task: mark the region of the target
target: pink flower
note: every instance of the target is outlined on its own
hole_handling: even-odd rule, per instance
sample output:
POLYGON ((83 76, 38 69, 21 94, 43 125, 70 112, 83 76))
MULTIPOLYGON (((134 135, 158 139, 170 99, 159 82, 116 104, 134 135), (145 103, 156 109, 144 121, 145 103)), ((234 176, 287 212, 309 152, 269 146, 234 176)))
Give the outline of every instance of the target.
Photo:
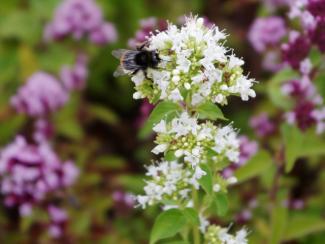
POLYGON ((50 75, 44 72, 37 72, 31 76, 23 86, 19 89, 17 94, 11 99, 11 104, 17 111, 21 113, 25 113, 31 116, 42 116, 48 113, 55 111, 60 108, 66 103, 68 99, 68 95, 67 91, 63 88, 57 79, 50 75))
POLYGON ((254 129, 256 135, 257 135, 260 137, 266 137, 270 135, 275 131, 275 127, 274 123, 270 120, 269 116, 265 113, 261 113, 261 114, 251 118, 250 122, 250 126, 254 129))
POLYGON ((75 40, 79 40, 88 35, 91 41, 97 44, 104 44, 108 43, 113 42, 117 39, 117 34, 114 25, 108 22, 104 22, 101 10, 96 4, 94 0, 64 0, 59 6, 55 12, 54 16, 53 21, 46 26, 44 32, 44 38, 46 41, 53 40, 59 40, 64 38, 68 36, 72 36, 75 40))
POLYGON ((18 206, 22 215, 28 214, 31 210, 31 206, 40 203, 45 197, 49 193, 57 191, 71 185, 75 181, 77 174, 71 174, 72 168, 74 172, 78 171, 72 162, 67 162, 63 163, 53 151, 48 144, 44 142, 41 144, 28 144, 24 137, 18 136, 15 141, 7 146, 1 151, 0 158, 0 175, 2 178, 0 191, 4 198, 5 205, 10 207, 14 206, 18 206), (65 169, 69 166, 69 170, 65 169))
POLYGON ((70 91, 73 90, 81 90, 85 87, 87 78, 88 76, 88 72, 87 65, 88 61, 86 56, 82 54, 78 54, 77 60, 74 66, 72 67, 67 66, 63 66, 61 70, 60 76, 65 88, 70 91))
POLYGON ((311 46, 310 41, 307 36, 302 35, 295 33, 297 32, 292 32, 290 36, 290 38, 289 43, 282 45, 282 59, 287 63, 293 68, 295 69, 299 69, 301 61, 302 61, 308 56, 311 46))
POLYGON ((275 16, 270 16, 272 17, 260 18, 256 19, 252 25, 248 34, 248 38, 250 42, 254 48, 257 52, 261 52, 265 51, 268 47, 271 47, 278 44, 282 38, 286 35, 286 29, 284 20, 282 18, 275 16))

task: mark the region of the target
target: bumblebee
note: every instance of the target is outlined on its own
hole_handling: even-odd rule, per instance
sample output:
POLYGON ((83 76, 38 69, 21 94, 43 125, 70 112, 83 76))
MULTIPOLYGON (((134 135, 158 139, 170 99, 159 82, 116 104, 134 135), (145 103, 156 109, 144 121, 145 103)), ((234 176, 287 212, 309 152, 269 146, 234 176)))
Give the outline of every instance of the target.
POLYGON ((143 71, 145 75, 148 68, 155 68, 159 65, 160 59, 158 53, 154 51, 145 50, 143 45, 137 50, 130 50, 122 49, 114 50, 112 53, 113 56, 120 60, 120 64, 116 71, 112 74, 116 77, 127 74, 135 74, 139 71, 143 71))

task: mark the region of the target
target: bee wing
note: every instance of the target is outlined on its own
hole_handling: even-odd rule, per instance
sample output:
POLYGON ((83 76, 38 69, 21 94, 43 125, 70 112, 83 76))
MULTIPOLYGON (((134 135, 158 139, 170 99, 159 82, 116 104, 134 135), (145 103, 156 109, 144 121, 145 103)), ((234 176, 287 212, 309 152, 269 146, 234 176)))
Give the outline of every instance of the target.
POLYGON ((118 59, 122 59, 121 58, 125 53, 129 51, 130 50, 124 49, 116 49, 118 50, 113 50, 112 53, 112 55, 118 59))
POLYGON ((127 72, 125 71, 121 65, 119 65, 116 70, 113 74, 114 77, 117 77, 122 76, 127 74, 127 72))

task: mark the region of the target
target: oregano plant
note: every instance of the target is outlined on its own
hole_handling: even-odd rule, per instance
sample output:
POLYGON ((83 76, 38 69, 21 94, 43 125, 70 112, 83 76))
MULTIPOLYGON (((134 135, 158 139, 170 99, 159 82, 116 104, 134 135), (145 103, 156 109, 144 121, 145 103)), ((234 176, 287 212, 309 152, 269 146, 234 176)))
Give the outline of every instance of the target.
POLYGON ((235 243, 242 244, 247 243, 247 231, 243 228, 235 233, 230 235, 228 226, 219 226, 211 223, 207 220, 213 215, 224 216, 228 208, 228 186, 237 182, 236 177, 224 178, 220 172, 231 163, 239 161, 239 142, 236 129, 233 128, 231 121, 226 119, 218 105, 227 105, 229 96, 238 96, 244 101, 256 96, 252 87, 255 81, 244 75, 242 66, 245 62, 233 54, 233 50, 224 46, 226 34, 215 26, 205 27, 203 18, 189 17, 181 28, 169 23, 167 30, 153 33, 149 36, 146 49, 157 53, 160 61, 157 68, 151 68, 131 74, 131 78, 135 85, 134 99, 141 99, 146 98, 153 104, 157 104, 141 133, 143 137, 152 129, 157 134, 155 140, 156 145, 151 151, 161 158, 147 166, 144 194, 136 197, 137 202, 139 207, 146 208, 153 205, 159 205, 163 210, 156 220, 153 226, 150 239, 151 244, 167 238, 179 238, 182 243, 219 243, 235 243))

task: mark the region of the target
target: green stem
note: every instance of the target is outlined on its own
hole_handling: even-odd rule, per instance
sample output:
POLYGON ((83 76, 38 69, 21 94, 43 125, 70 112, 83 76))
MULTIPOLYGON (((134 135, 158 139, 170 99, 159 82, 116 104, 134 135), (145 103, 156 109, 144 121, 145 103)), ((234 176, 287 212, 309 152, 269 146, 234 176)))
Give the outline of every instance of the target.
MULTIPOLYGON (((193 243, 195 244, 199 244, 201 243, 200 238, 200 234, 199 229, 197 225, 193 225, 193 243)), ((197 190, 194 187, 192 190, 192 194, 193 202, 195 210, 199 213, 199 209, 198 194, 197 190)))

